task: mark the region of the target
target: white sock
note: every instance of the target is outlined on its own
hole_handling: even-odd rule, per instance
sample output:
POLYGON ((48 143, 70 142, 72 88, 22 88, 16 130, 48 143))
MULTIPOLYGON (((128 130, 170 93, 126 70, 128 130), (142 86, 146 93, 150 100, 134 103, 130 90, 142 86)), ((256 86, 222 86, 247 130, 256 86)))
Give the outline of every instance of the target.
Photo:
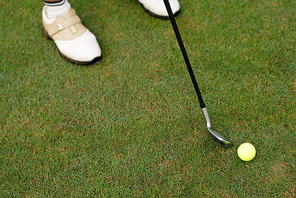
POLYGON ((70 3, 66 0, 58 0, 54 2, 48 2, 45 0, 44 0, 47 16, 49 18, 51 18, 62 15, 64 13, 70 9, 71 7, 70 3))

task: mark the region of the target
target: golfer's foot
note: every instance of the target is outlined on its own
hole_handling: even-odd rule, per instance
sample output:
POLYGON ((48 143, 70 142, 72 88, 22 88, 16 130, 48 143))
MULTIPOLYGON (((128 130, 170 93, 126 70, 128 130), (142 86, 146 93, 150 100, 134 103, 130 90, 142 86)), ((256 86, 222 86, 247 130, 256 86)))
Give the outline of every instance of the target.
POLYGON ((60 53, 68 60, 76 64, 90 64, 98 61, 101 57, 101 50, 96 38, 81 22, 80 18, 76 14, 75 10, 70 8, 65 12, 61 15, 53 17, 48 17, 46 9, 46 5, 43 9, 42 13, 44 32, 46 36, 54 41, 58 48, 60 53))
MULTIPOLYGON (((139 0, 139 1, 142 5, 145 11, 149 13, 151 15, 155 17, 165 19, 169 19, 169 17, 163 0, 139 0)), ((170 5, 172 9, 173 14, 176 15, 180 12, 180 5, 178 1, 179 0, 169 0, 170 5)))

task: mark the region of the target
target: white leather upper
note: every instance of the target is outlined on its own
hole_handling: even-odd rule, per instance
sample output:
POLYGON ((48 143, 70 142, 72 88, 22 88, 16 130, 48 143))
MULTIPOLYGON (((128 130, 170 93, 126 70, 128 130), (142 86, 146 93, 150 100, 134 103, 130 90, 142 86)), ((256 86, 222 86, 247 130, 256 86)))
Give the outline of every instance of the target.
MULTIPOLYGON (((157 15, 162 16, 168 16, 168 14, 164 3, 163 0, 139 0, 140 4, 141 2, 145 8, 151 12, 157 15)), ((173 13, 174 14, 180 10, 180 5, 178 0, 169 0, 170 5, 172 9, 173 13)))

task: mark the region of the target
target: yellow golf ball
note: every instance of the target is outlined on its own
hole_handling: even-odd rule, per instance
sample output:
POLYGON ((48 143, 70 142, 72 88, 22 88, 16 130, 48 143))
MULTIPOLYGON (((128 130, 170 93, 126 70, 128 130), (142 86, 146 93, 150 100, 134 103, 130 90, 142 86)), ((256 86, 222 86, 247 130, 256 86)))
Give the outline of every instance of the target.
POLYGON ((240 145, 237 150, 237 153, 240 159, 244 161, 250 161, 254 158, 256 154, 256 150, 254 146, 252 144, 248 143, 244 143, 240 145))

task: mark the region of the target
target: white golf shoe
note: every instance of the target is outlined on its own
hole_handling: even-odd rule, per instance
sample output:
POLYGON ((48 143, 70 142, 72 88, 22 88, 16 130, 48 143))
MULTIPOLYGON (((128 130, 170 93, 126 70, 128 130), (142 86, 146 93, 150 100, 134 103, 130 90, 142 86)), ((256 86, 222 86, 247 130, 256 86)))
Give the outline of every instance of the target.
MULTIPOLYGON (((146 12, 147 12, 152 16, 164 19, 169 19, 169 17, 163 0, 139 0, 146 12)), ((179 0, 169 0, 170 5, 172 9, 173 14, 176 15, 180 12, 180 5, 178 1, 179 0)))
POLYGON ((81 64, 85 65, 93 63, 99 61, 102 55, 100 47, 97 41, 95 36, 82 24, 80 18, 76 14, 75 9, 70 9, 62 15, 57 17, 49 18, 46 13, 46 7, 44 7, 42 13, 44 32, 46 36, 54 41, 58 48, 61 55, 65 57, 68 60, 76 64, 81 64))

